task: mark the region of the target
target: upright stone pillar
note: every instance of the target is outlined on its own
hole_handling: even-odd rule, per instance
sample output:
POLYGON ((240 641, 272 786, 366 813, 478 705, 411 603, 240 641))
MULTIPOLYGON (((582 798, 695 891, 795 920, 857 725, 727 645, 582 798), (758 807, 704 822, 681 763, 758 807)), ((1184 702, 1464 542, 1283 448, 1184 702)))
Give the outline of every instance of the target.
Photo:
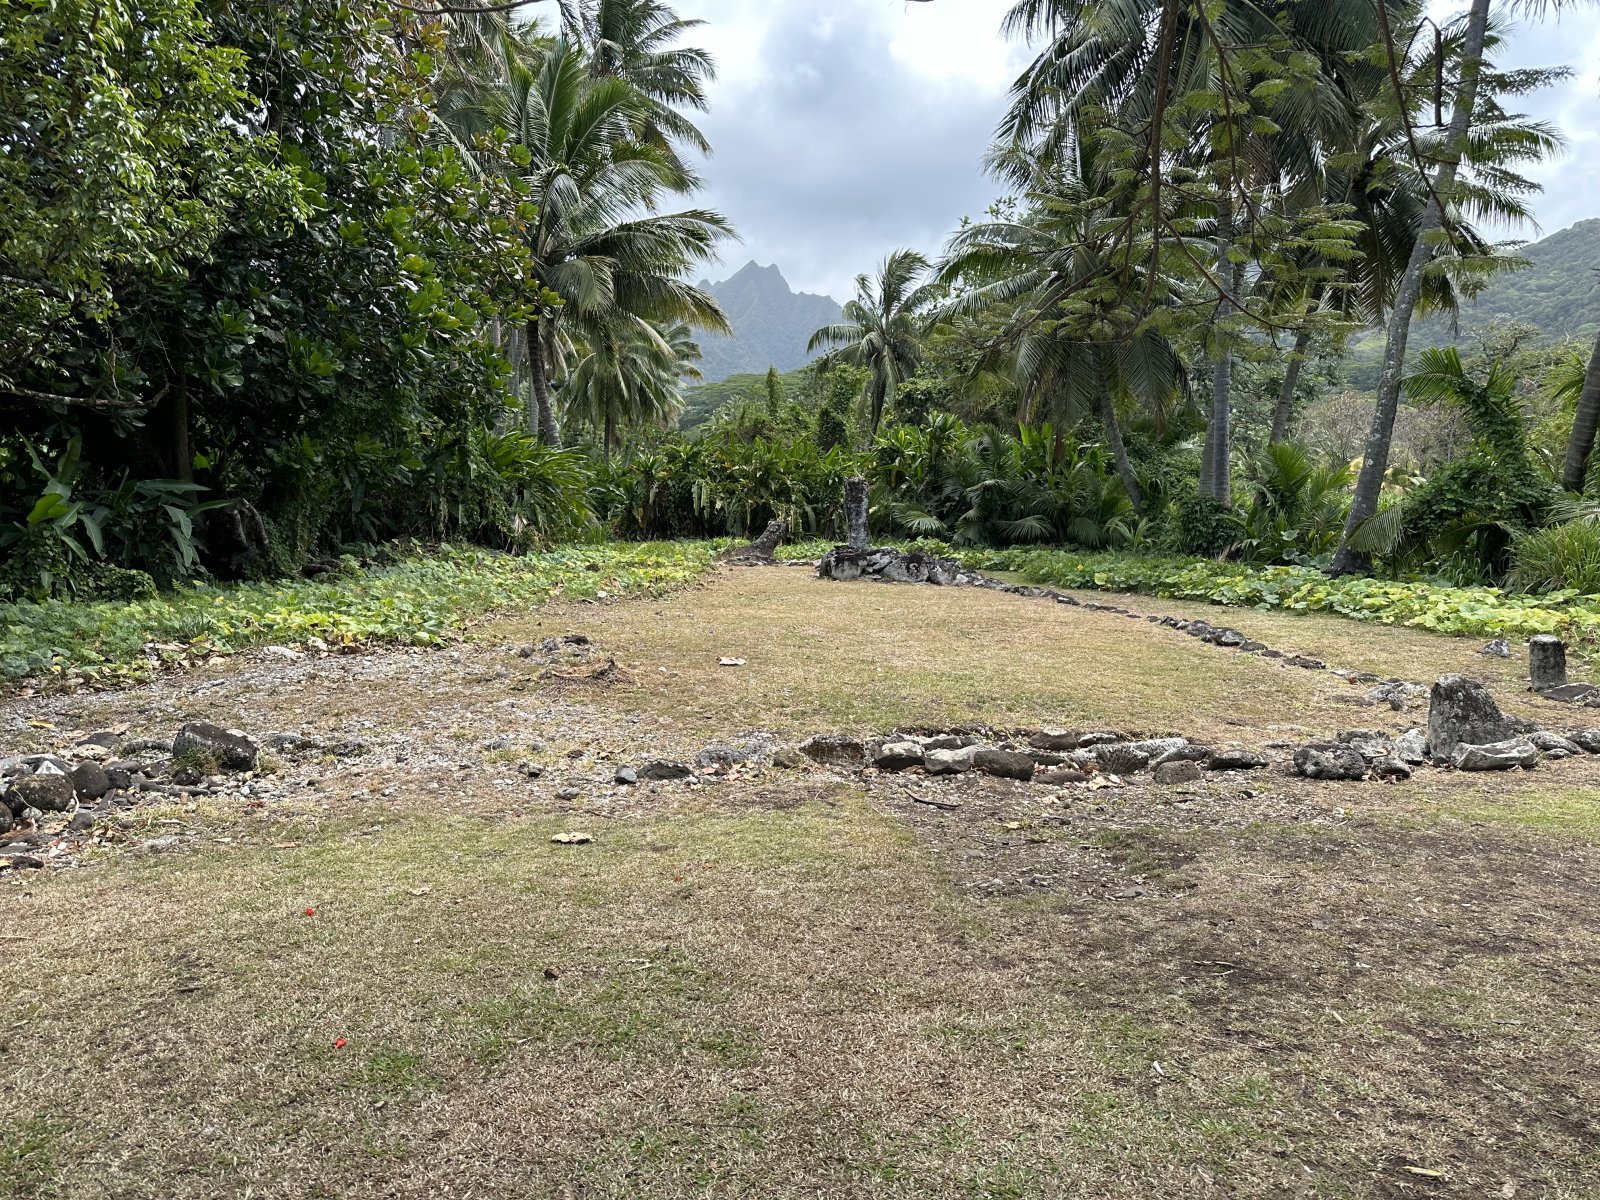
POLYGON ((844 495, 847 541, 851 550, 862 551, 870 550, 870 539, 868 523, 868 481, 863 477, 858 476, 845 480, 844 495))
POLYGON ((1565 686, 1568 682, 1565 645, 1559 638, 1552 635, 1536 635, 1529 640, 1529 661, 1531 685, 1534 691, 1544 691, 1565 686))

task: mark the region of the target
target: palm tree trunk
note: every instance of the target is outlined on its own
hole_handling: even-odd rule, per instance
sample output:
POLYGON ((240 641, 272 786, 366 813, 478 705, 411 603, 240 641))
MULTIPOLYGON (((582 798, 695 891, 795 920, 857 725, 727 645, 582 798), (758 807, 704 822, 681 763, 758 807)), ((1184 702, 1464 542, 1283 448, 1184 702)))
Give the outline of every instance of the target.
POLYGON ((548 376, 548 365, 545 354, 545 341, 541 334, 539 317, 529 321, 525 340, 530 384, 534 405, 529 415, 537 424, 530 420, 531 431, 536 433, 545 444, 553 447, 560 446, 560 436, 553 409, 548 376))
POLYGON ((603 458, 609 464, 617 434, 617 423, 615 407, 608 403, 605 414, 603 438, 603 458))
POLYGON ((1398 283, 1386 331, 1386 345, 1375 410, 1352 503, 1338 549, 1328 570, 1332 574, 1360 573, 1371 569, 1368 556, 1351 548, 1348 541, 1355 530, 1377 513, 1384 476, 1387 471, 1404 370, 1410 323, 1421 292, 1422 274, 1434 251, 1433 235, 1444 227, 1445 214, 1440 200, 1453 189, 1465 150, 1482 73, 1482 59, 1491 0, 1472 0, 1462 47, 1461 78, 1443 148, 1444 156, 1431 183, 1430 197, 1419 226, 1408 264, 1398 283))
POLYGON ((1098 391, 1100 414, 1103 421, 1117 472, 1137 514, 1141 512, 1143 503, 1142 493, 1127 453, 1111 394, 1102 375, 1098 391))
POLYGON ((1310 330, 1301 330, 1298 334, 1275 407, 1272 429, 1268 444, 1276 444, 1286 440, 1294 406, 1294 398, 1305 357, 1312 336, 1310 330))
POLYGON ((1596 342, 1587 370, 1583 387, 1577 403, 1573 427, 1569 440, 1563 467, 1563 486, 1570 491, 1581 493, 1584 489, 1589 460, 1600 424, 1600 334, 1596 342))
POLYGON ((1211 452, 1210 493, 1218 502, 1227 505, 1231 500, 1230 462, 1231 458, 1231 351, 1223 341, 1228 332, 1221 328, 1222 321, 1235 311, 1234 292, 1237 288, 1236 275, 1229 258, 1233 237, 1231 200, 1225 199, 1218 204, 1217 222, 1216 274, 1225 291, 1213 317, 1213 374, 1210 448, 1211 452))

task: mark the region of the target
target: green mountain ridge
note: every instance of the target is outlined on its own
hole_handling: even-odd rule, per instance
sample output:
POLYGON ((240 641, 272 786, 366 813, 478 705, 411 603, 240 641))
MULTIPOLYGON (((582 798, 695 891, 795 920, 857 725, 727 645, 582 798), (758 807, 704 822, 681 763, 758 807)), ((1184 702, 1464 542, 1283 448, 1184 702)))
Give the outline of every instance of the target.
POLYGON ((698 287, 714 296, 727 314, 734 329, 734 337, 705 333, 699 338, 703 354, 701 368, 708 383, 716 383, 738 374, 763 374, 772 366, 785 373, 805 366, 811 357, 805 348, 811 336, 819 327, 839 321, 843 306, 828 296, 793 292, 777 265, 762 267, 752 260, 727 280, 717 283, 702 280, 698 287))
MULTIPOLYGON (((1537 327, 1543 337, 1553 342, 1569 338, 1591 339, 1600 327, 1600 218, 1584 220, 1512 253, 1531 265, 1494 277, 1477 298, 1464 303, 1453 327, 1448 317, 1436 316, 1414 322, 1408 344, 1408 359, 1428 348, 1471 343, 1474 333, 1497 321, 1526 323, 1537 327)), ((1377 387, 1385 333, 1377 328, 1354 338, 1345 374, 1351 386, 1365 391, 1377 387)))

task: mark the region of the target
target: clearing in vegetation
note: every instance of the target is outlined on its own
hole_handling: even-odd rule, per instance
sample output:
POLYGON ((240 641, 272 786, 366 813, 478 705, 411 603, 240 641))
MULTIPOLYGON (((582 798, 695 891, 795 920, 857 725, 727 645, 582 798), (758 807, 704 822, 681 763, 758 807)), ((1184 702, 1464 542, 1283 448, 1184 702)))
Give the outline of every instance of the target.
MULTIPOLYGON (((1599 1176, 1600 898, 1595 888, 1600 761, 1586 756, 1495 777, 1424 770, 1404 784, 1316 784, 1290 775, 1282 746, 1356 726, 1404 729, 1420 715, 1366 707, 1345 679, 1219 648, 1144 621, 983 590, 825 583, 796 568, 726 569, 667 597, 557 602, 484 625, 462 646, 216 662, 121 691, 5 701, 0 718, 10 750, 55 750, 98 728, 166 738, 194 719, 243 728, 269 748, 251 787, 130 808, 69 868, 0 872, 8 1030, 0 1055, 0 1195, 22 1198, 353 1197, 1594 1197, 1599 1176), (754 762, 691 780, 616 785, 614 772, 768 734, 787 747, 814 733, 960 726, 1109 728, 1267 750, 1274 766, 1178 786, 1050 787, 968 775, 947 782, 754 762)), ((1561 719, 1525 693, 1525 664, 1478 656, 1478 642, 1321 616, 1235 612, 1238 628, 1288 652, 1425 682, 1450 670, 1484 680, 1507 710, 1561 719)), ((1148 599, 1138 611, 1184 615, 1184 602, 1148 599)))

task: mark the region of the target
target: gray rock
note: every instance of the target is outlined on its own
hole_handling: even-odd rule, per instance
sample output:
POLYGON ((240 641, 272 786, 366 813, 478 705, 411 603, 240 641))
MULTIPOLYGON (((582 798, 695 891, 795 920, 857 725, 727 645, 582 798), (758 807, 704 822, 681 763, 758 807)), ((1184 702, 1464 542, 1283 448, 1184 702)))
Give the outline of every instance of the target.
POLYGON ((923 765, 925 756, 921 744, 912 740, 897 739, 884 742, 873 756, 873 766, 882 771, 901 771, 923 765))
POLYGON ((1106 731, 1096 731, 1094 732, 1080 733, 1078 737, 1077 748, 1086 749, 1123 741, 1122 736, 1114 732, 1106 731))
POLYGON ((1056 752, 1076 750, 1080 745, 1080 735, 1075 731, 1054 729, 1036 731, 1028 735, 1027 741, 1030 746, 1043 751, 1056 752))
POLYGON ((1396 781, 1402 781, 1412 778, 1412 767, 1398 757, 1385 757, 1371 764, 1371 774, 1374 779, 1396 781))
POLYGON ((76 765, 68 777, 75 793, 80 801, 100 799, 112 789, 112 783, 108 772, 97 763, 85 761, 76 765))
POLYGON ((1314 743, 1297 750, 1293 759, 1297 773, 1307 778, 1326 781, 1358 781, 1365 778, 1368 770, 1367 760, 1354 748, 1345 744, 1314 743))
POLYGON ((1460 771, 1498 771, 1516 768, 1531 769, 1537 765, 1540 753, 1527 738, 1515 738, 1487 744, 1459 743, 1452 751, 1451 762, 1460 771))
POLYGON ((640 779, 657 782, 675 781, 691 778, 694 773, 690 767, 682 763, 663 760, 654 760, 644 765, 638 772, 640 779))
POLYGON ((1394 745, 1394 756, 1411 766, 1421 765, 1428 761, 1429 751, 1427 735, 1421 728, 1413 728, 1396 739, 1394 745))
POLYGON ((1218 646, 1229 648, 1235 648, 1242 647, 1248 640, 1242 632, 1230 628, 1218 630, 1211 640, 1218 646))
POLYGON ((1568 684, 1567 671, 1566 646, 1557 636, 1542 634, 1528 639, 1530 679, 1533 690, 1540 691, 1563 687, 1568 684))
POLYGON ((1372 762, 1391 757, 1395 754, 1395 744, 1390 736, 1380 731, 1366 730, 1353 730, 1340 733, 1338 740, 1343 744, 1348 745, 1359 752, 1367 761, 1372 762))
MULTIPOLYGON (((263 740, 268 749, 282 753, 292 753, 319 748, 319 743, 314 739, 300 734, 289 732, 273 732, 266 735, 263 740)), ((494 742, 503 744, 491 745, 486 743, 483 749, 504 749, 509 747, 510 739, 498 738, 494 742)))
POLYGON ((1266 756, 1258 752, 1244 749, 1229 748, 1215 751, 1207 761, 1207 768, 1214 771, 1232 771, 1261 769, 1270 764, 1266 756))
POLYGON ((966 735, 949 734, 928 738, 922 740, 925 751, 944 750, 960 750, 979 745, 979 739, 966 735))
POLYGON ((31 808, 44 812, 66 812, 72 808, 76 796, 70 780, 66 775, 51 773, 12 778, 5 800, 13 812, 20 815, 25 809, 31 808))
POLYGON ((1576 756, 1584 753, 1582 748, 1572 740, 1550 731, 1537 731, 1527 735, 1527 740, 1546 757, 1557 760, 1576 756))
POLYGON ((1176 785, 1196 782, 1203 778, 1203 771, 1197 762, 1190 760, 1179 760, 1164 763, 1154 769, 1153 775, 1154 781, 1161 785, 1176 785))
POLYGON ((253 770, 257 766, 258 752, 255 743, 238 731, 230 731, 206 722, 193 722, 184 726, 173 742, 173 753, 175 757, 191 754, 203 754, 212 758, 221 766, 230 770, 245 771, 253 770))
POLYGON ((1448 674, 1436 681, 1431 690, 1428 728, 1428 739, 1432 754, 1438 758, 1450 760, 1460 744, 1484 745, 1502 742, 1512 736, 1513 727, 1484 687, 1458 674, 1448 674))
POLYGON ((1131 744, 1109 744, 1096 747, 1094 753, 1096 761, 1102 770, 1112 774, 1123 775, 1135 773, 1143 770, 1149 765, 1151 754, 1131 744))
POLYGON ((1482 655, 1509 659, 1512 655, 1512 649, 1507 639, 1494 639, 1486 644, 1479 652, 1482 655))
POLYGON ((1132 747, 1148 755, 1152 764, 1166 754, 1182 749, 1190 744, 1186 738, 1174 737, 1147 739, 1130 743, 1132 747))
POLYGON ((631 766, 624 766, 617 769, 614 776, 614 782, 619 785, 626 786, 633 786, 639 784, 639 772, 631 766))
POLYGON ((1411 704, 1420 702, 1428 694, 1427 689, 1418 684, 1407 682, 1390 682, 1380 684, 1370 689, 1366 694, 1366 698, 1376 704, 1387 704, 1395 711, 1402 711, 1411 704))
POLYGON ((0 834, 8 833, 13 827, 15 819, 9 806, 4 803, 0 803, 0 834))
POLYGON ((1209 760, 1214 752, 1212 748, 1202 745, 1187 742, 1182 745, 1169 750, 1152 758, 1151 765, 1153 769, 1174 762, 1187 761, 1203 763, 1209 760))
POLYGON ((1033 779, 1037 767, 1031 758, 1019 752, 991 749, 982 749, 975 752, 973 758, 973 768, 990 775, 1027 782, 1033 779))
POLYGON ((865 743, 860 739, 846 735, 826 734, 810 737, 799 746, 799 751, 807 757, 824 765, 857 772, 865 767, 867 759, 865 743))
POLYGON ((720 743, 711 745, 700 751, 696 758, 696 766, 703 768, 726 768, 738 765, 763 764, 769 760, 773 752, 775 744, 771 738, 764 736, 746 738, 736 743, 720 743))
POLYGON ((923 765, 928 775, 933 776, 959 774, 972 769, 974 759, 979 750, 978 746, 958 749, 935 749, 925 752, 923 765))
POLYGON ((1600 729, 1589 728, 1575 731, 1570 734, 1570 740, 1588 754, 1600 754, 1600 729))

